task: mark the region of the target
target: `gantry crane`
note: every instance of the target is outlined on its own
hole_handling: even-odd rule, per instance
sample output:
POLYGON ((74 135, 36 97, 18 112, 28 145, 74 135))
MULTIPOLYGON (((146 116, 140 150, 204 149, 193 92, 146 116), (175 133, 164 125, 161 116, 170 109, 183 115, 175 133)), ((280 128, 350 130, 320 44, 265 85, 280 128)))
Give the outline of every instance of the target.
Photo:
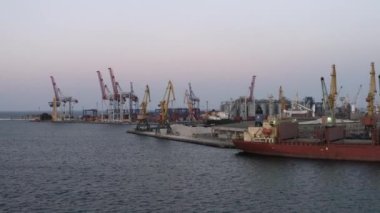
POLYGON ((53 117, 55 117, 55 119, 65 120, 69 120, 73 118, 73 108, 75 103, 78 103, 78 100, 70 96, 64 96, 60 89, 57 85, 53 76, 50 76, 51 80, 53 86, 54 94, 53 102, 50 102, 49 105, 54 108, 53 109, 53 117), (69 106, 68 114, 67 115, 66 108, 66 102, 67 104, 68 102, 69 106), (56 112, 56 107, 60 107, 61 108, 60 112, 56 112))
POLYGON ((374 128, 376 122, 375 115, 375 105, 374 105, 376 90, 376 75, 373 61, 371 64, 370 79, 369 91, 366 99, 367 105, 367 111, 366 115, 362 118, 362 122, 368 130, 370 130, 374 128))
MULTIPOLYGON (((120 100, 119 102, 121 111, 124 111, 124 106, 127 102, 129 99, 129 103, 128 116, 130 121, 132 121, 133 107, 134 103, 138 104, 139 99, 138 98, 134 93, 133 84, 134 83, 130 82, 130 92, 124 92, 119 83, 117 81, 116 83, 120 98, 120 100)), ((121 115, 122 117, 122 114, 121 115)))
POLYGON ((185 93, 184 101, 187 105, 188 109, 188 120, 191 122, 196 121, 194 110, 194 105, 190 97, 190 94, 188 90, 186 90, 185 93))
POLYGON ((163 99, 160 102, 158 106, 160 107, 160 112, 159 125, 157 130, 160 129, 165 128, 167 129, 167 133, 171 133, 171 130, 169 118, 169 102, 175 100, 174 88, 172 82, 169 80, 163 99))
POLYGON ((101 119, 103 122, 103 106, 104 102, 108 102, 107 107, 107 118, 110 120, 113 114, 112 111, 113 111, 112 106, 114 98, 113 94, 111 93, 109 89, 105 83, 100 71, 97 71, 101 92, 102 104, 102 108, 101 119))
POLYGON ((133 103, 138 103, 138 98, 135 94, 134 96, 132 81, 131 84, 131 91, 129 92, 123 92, 123 91, 118 81, 116 81, 116 78, 112 69, 113 68, 108 68, 111 80, 112 88, 113 92, 111 101, 113 107, 111 111, 112 115, 112 120, 122 122, 124 118, 124 108, 128 98, 129 102, 129 111, 128 109, 129 116, 129 120, 132 121, 133 103))
POLYGON ((139 114, 137 118, 138 122, 136 128, 136 130, 143 131, 150 131, 150 125, 148 121, 148 109, 147 111, 148 103, 151 101, 150 96, 150 90, 148 85, 146 85, 144 96, 142 101, 140 105, 140 110, 139 114))
POLYGON ((199 105, 200 99, 197 97, 195 95, 192 89, 191 84, 190 82, 189 85, 189 90, 186 90, 185 95, 185 100, 184 100, 188 107, 189 114, 188 119, 192 122, 197 120, 198 119, 199 105))

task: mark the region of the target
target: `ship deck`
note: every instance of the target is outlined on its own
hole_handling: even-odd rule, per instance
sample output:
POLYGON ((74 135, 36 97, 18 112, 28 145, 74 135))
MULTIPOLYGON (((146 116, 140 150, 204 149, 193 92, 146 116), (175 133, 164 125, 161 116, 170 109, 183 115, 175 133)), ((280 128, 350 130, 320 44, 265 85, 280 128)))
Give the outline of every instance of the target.
MULTIPOLYGON (((277 143, 284 144, 306 144, 314 145, 327 144, 319 139, 311 138, 297 138, 295 139, 291 139, 283 140, 280 142, 277 143)), ((358 144, 362 145, 367 144, 372 144, 372 141, 368 139, 342 139, 335 141, 329 143, 332 144, 358 144)))

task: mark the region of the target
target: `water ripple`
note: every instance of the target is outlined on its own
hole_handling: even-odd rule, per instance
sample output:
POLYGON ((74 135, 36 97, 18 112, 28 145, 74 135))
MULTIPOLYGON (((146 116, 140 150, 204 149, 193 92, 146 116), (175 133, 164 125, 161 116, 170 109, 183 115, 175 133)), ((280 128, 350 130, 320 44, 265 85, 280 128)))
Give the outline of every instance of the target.
POLYGON ((380 178, 380 163, 362 163, 304 160, 282 158, 260 157, 243 154, 236 150, 215 148, 125 134, 126 126, 75 124, 36 123, 20 121, 0 121, 0 212, 7 212, 281 212, 371 212, 380 210, 380 178))

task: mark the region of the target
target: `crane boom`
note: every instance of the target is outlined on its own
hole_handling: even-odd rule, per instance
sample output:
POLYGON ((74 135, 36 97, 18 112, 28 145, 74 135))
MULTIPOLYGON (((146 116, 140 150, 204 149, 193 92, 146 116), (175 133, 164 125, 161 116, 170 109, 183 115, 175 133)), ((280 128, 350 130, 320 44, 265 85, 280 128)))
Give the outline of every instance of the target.
POLYGON ((194 93, 192 89, 191 83, 189 83, 189 97, 192 102, 199 102, 200 100, 194 93))
POLYGON ((104 82, 104 79, 103 79, 100 71, 97 71, 97 73, 98 77, 101 90, 102 99, 105 100, 107 100, 108 97, 107 96, 106 90, 106 86, 104 82))
POLYGON ((59 89, 56 84, 55 80, 53 76, 50 76, 52 82, 55 98, 55 100, 56 102, 60 102, 61 101, 59 93, 59 89))
POLYGON ((322 99, 323 109, 325 113, 329 113, 330 109, 328 102, 328 97, 327 88, 323 77, 321 77, 322 94, 322 99))
POLYGON ((114 97, 112 97, 116 100, 120 100, 120 95, 118 89, 118 82, 117 84, 115 76, 112 69, 113 68, 108 68, 109 70, 112 86, 113 92, 114 97))

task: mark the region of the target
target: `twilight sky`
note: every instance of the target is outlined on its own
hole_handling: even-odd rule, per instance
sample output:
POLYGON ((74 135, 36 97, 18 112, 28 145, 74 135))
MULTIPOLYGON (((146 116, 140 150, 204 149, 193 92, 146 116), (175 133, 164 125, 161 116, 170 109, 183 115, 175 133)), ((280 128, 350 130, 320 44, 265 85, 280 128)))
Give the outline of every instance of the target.
POLYGON ((76 109, 101 107, 100 92, 96 71, 100 69, 106 82, 110 87, 110 80, 107 68, 112 66, 117 79, 125 90, 129 90, 129 82, 133 81, 136 94, 142 99, 146 83, 151 87, 152 101, 149 108, 154 109, 163 96, 168 80, 172 80, 175 88, 176 107, 184 106, 183 99, 188 82, 192 83, 194 92, 201 100, 201 107, 205 108, 207 99, 210 108, 218 108, 221 101, 248 95, 248 89, 252 75, 256 75, 255 97, 266 98, 271 94, 277 98, 279 85, 283 86, 286 97, 293 99, 298 91, 299 97, 312 96, 319 101, 321 97, 320 77, 325 76, 329 88, 331 65, 336 63, 338 85, 343 87, 340 96, 354 96, 360 84, 364 85, 358 100, 361 106, 365 105, 365 97, 368 91, 370 63, 374 61, 379 75, 380 67, 380 0, 319 0, 262 1, 258 0, 193 0, 189 1, 171 0, 69 0, 61 1, 39 0, 1 0, 0 6, 0 110, 49 110, 47 102, 53 98, 53 91, 49 76, 53 75, 64 94, 80 99, 76 109))

